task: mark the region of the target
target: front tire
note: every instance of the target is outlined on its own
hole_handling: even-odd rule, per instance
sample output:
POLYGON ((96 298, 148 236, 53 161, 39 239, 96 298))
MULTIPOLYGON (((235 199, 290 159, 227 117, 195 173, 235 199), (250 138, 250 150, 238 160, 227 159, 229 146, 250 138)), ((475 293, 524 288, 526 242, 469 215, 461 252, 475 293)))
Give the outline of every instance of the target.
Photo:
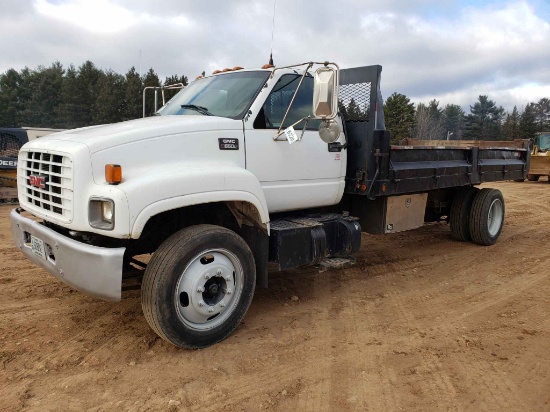
POLYGON ((198 225, 183 229, 166 240, 153 255, 144 275, 141 294, 142 308, 146 319, 151 327, 160 337, 176 346, 184 348, 203 348, 223 340, 234 331, 244 316, 252 300, 256 281, 255 264, 253 255, 245 241, 234 232, 222 227, 210 225, 198 225))
POLYGON ((473 201, 470 213, 470 232, 473 242, 478 244, 487 246, 495 243, 501 232, 504 222, 505 208, 502 193, 496 189, 485 188, 480 190, 475 197, 473 201))

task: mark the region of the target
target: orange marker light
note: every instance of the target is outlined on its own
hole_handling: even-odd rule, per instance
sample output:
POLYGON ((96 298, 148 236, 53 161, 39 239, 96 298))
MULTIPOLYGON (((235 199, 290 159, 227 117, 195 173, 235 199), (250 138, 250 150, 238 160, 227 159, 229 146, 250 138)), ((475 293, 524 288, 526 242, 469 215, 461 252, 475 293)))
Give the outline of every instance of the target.
POLYGON ((236 70, 242 70, 243 68, 244 67, 237 66, 233 68, 234 72, 236 70))
POLYGON ((120 165, 114 164, 106 164, 105 167, 105 177, 106 181, 110 184, 116 185, 122 182, 122 169, 120 165))

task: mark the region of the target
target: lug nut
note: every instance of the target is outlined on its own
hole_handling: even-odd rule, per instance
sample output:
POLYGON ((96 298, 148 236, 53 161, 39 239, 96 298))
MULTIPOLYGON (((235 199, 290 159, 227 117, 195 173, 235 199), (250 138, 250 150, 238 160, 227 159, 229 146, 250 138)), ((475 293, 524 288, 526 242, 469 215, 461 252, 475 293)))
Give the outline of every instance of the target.
POLYGON ((208 280, 211 278, 210 274, 206 273, 208 274, 205 274, 205 279, 208 280))
POLYGON ((205 291, 205 288, 203 287, 198 287, 197 292, 201 293, 205 291))
POLYGON ((204 305, 204 303, 201 299, 198 303, 199 308, 200 307, 203 307, 204 305))
POLYGON ((220 307, 225 307, 226 305, 224 301, 221 301, 219 304, 220 307))
POLYGON ((211 305, 208 309, 209 314, 210 313, 214 312, 214 309, 211 305))
POLYGON ((229 276, 228 276, 224 279, 229 282, 230 280, 231 282, 231 277, 229 276))
POLYGON ((232 294, 232 290, 231 289, 227 289, 226 293, 229 295, 232 294))
POLYGON ((222 275, 222 273, 221 269, 218 269, 217 271, 217 275, 220 276, 222 275))

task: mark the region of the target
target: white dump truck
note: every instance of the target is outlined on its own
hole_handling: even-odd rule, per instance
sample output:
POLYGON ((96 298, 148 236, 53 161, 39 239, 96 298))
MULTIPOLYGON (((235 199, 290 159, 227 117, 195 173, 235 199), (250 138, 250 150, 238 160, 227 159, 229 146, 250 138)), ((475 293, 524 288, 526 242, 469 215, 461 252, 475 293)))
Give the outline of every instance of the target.
POLYGON ((195 80, 150 118, 60 132, 25 144, 19 152, 17 178, 20 207, 10 212, 14 242, 26 257, 63 282, 83 292, 105 300, 120 301, 123 289, 140 286, 143 312, 151 328, 164 339, 180 347, 199 348, 218 342, 235 330, 251 304, 256 284, 267 287, 269 261, 281 270, 302 266, 339 267, 353 262, 353 255, 361 246, 361 232, 392 233, 419 227, 426 222, 449 221, 452 238, 491 246, 497 239, 504 223, 505 201, 498 190, 475 188, 482 182, 527 178, 530 154, 528 142, 510 142, 504 145, 423 146, 421 142, 391 147, 389 132, 385 130, 380 89, 381 65, 340 70, 335 63, 321 62, 293 66, 228 70, 195 80))

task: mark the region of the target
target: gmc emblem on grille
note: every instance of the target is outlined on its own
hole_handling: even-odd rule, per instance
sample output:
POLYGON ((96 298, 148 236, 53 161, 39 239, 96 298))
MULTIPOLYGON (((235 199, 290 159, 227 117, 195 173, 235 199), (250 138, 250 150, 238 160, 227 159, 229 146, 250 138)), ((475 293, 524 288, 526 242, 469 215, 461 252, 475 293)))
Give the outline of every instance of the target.
POLYGON ((46 178, 44 177, 32 175, 30 175, 29 178, 29 182, 31 186, 34 186, 38 188, 44 189, 46 186, 46 178))

